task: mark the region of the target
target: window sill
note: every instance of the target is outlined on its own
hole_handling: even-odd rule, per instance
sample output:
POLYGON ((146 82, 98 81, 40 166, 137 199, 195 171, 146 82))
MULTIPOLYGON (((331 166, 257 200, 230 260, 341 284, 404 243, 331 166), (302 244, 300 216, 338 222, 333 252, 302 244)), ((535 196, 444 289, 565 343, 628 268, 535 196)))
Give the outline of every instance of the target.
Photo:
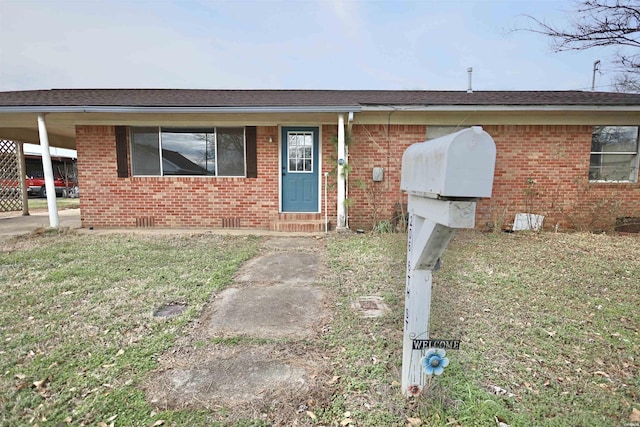
POLYGON ((592 185, 603 185, 607 186, 612 185, 620 185, 631 186, 636 185, 639 183, 636 181, 616 181, 596 180, 589 180, 589 184, 592 185))

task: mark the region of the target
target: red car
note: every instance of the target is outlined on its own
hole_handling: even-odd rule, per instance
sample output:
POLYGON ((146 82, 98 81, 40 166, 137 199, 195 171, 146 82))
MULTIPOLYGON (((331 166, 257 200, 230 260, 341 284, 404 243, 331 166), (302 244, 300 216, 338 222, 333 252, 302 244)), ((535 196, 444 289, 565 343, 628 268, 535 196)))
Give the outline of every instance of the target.
MULTIPOLYGON (((66 179, 59 175, 54 177, 54 182, 56 193, 56 195, 64 197, 78 197, 78 190, 77 183, 73 178, 66 179)), ((46 197, 45 180, 43 177, 37 177, 35 176, 26 178, 27 191, 28 195, 34 195, 42 197, 46 197)))

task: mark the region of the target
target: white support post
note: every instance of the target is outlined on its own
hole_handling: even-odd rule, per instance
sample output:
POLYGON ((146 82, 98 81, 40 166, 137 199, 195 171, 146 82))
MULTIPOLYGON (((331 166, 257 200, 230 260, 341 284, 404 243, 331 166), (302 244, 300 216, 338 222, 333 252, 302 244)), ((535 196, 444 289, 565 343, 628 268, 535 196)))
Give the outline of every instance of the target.
POLYGON ((56 202, 56 196, 52 164, 50 154, 48 137, 45 120, 45 115, 41 113, 37 118, 40 143, 42 154, 43 171, 45 180, 45 185, 50 224, 50 228, 59 228, 59 219, 56 202))
POLYGON ((337 175, 337 230, 346 229, 346 224, 345 201, 346 197, 345 186, 344 165, 346 161, 345 142, 344 115, 340 114, 338 117, 338 143, 337 156, 338 160, 337 175))
POLYGON ((475 201, 452 201, 432 200, 426 202, 434 205, 433 213, 421 214, 424 198, 409 194, 408 207, 409 216, 407 250, 407 274, 406 281, 402 379, 401 388, 405 395, 418 394, 426 383, 426 376, 420 363, 426 349, 413 350, 413 340, 428 340, 432 278, 433 271, 455 232, 455 228, 474 227, 475 201))
MULTIPOLYGON (((437 270, 440 258, 458 228, 473 228, 475 224, 476 199, 491 196, 495 161, 495 144, 492 138, 480 128, 470 128, 428 142, 413 144, 403 154, 401 188, 408 193, 408 209, 409 216, 407 250, 407 261, 401 389, 406 396, 419 395, 426 383, 427 375, 421 361, 429 349, 424 346, 440 346, 429 341, 429 325, 432 281, 433 271, 437 270)), ((440 362, 430 359, 430 367, 440 362)), ((448 340, 437 341, 443 343, 448 340)))
MULTIPOLYGON (((425 220, 410 213, 408 227, 407 256, 407 269, 405 301, 402 376, 401 388, 405 395, 414 394, 420 391, 426 382, 426 377, 420 364, 422 353, 413 350, 413 339, 428 339, 432 278, 432 270, 415 269, 411 262, 417 250, 415 239, 425 225, 425 220)), ((427 228, 434 224, 426 224, 427 228)))

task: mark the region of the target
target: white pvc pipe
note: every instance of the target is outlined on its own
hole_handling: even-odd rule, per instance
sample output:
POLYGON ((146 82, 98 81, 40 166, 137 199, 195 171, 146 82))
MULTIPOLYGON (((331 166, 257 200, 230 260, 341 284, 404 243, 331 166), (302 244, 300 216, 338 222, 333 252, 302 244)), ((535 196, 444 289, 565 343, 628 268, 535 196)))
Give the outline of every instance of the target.
POLYGON ((59 228, 59 219, 56 202, 56 197, 53 171, 50 154, 48 136, 43 112, 37 116, 40 143, 42 154, 43 171, 45 180, 45 185, 50 225, 51 228, 59 228))
POLYGON ((341 114, 338 117, 338 150, 337 155, 338 159, 337 178, 337 229, 344 229, 346 226, 345 203, 345 181, 343 164, 346 162, 345 143, 344 116, 345 115, 341 114))
POLYGON ((328 176, 328 172, 325 172, 324 177, 324 201, 325 221, 325 233, 328 233, 328 213, 327 206, 328 208, 327 200, 328 176))

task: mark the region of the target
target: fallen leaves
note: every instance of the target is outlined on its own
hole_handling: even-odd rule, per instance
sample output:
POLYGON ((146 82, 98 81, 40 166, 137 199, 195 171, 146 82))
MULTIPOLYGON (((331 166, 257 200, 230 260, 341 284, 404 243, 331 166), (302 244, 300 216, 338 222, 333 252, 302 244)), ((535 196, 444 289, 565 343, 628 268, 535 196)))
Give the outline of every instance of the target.
POLYGON ((341 377, 342 376, 332 376, 334 377, 330 380, 326 382, 326 384, 331 385, 337 383, 341 377))
POLYGON ((98 425, 100 427, 115 427, 115 423, 114 421, 118 416, 119 415, 114 415, 107 419, 107 422, 99 422, 98 425), (108 422, 109 424, 106 423, 108 422))
POLYGON ((41 380, 35 381, 32 383, 32 387, 34 387, 37 393, 43 397, 47 397, 48 386, 50 385, 51 377, 49 376, 41 380))

